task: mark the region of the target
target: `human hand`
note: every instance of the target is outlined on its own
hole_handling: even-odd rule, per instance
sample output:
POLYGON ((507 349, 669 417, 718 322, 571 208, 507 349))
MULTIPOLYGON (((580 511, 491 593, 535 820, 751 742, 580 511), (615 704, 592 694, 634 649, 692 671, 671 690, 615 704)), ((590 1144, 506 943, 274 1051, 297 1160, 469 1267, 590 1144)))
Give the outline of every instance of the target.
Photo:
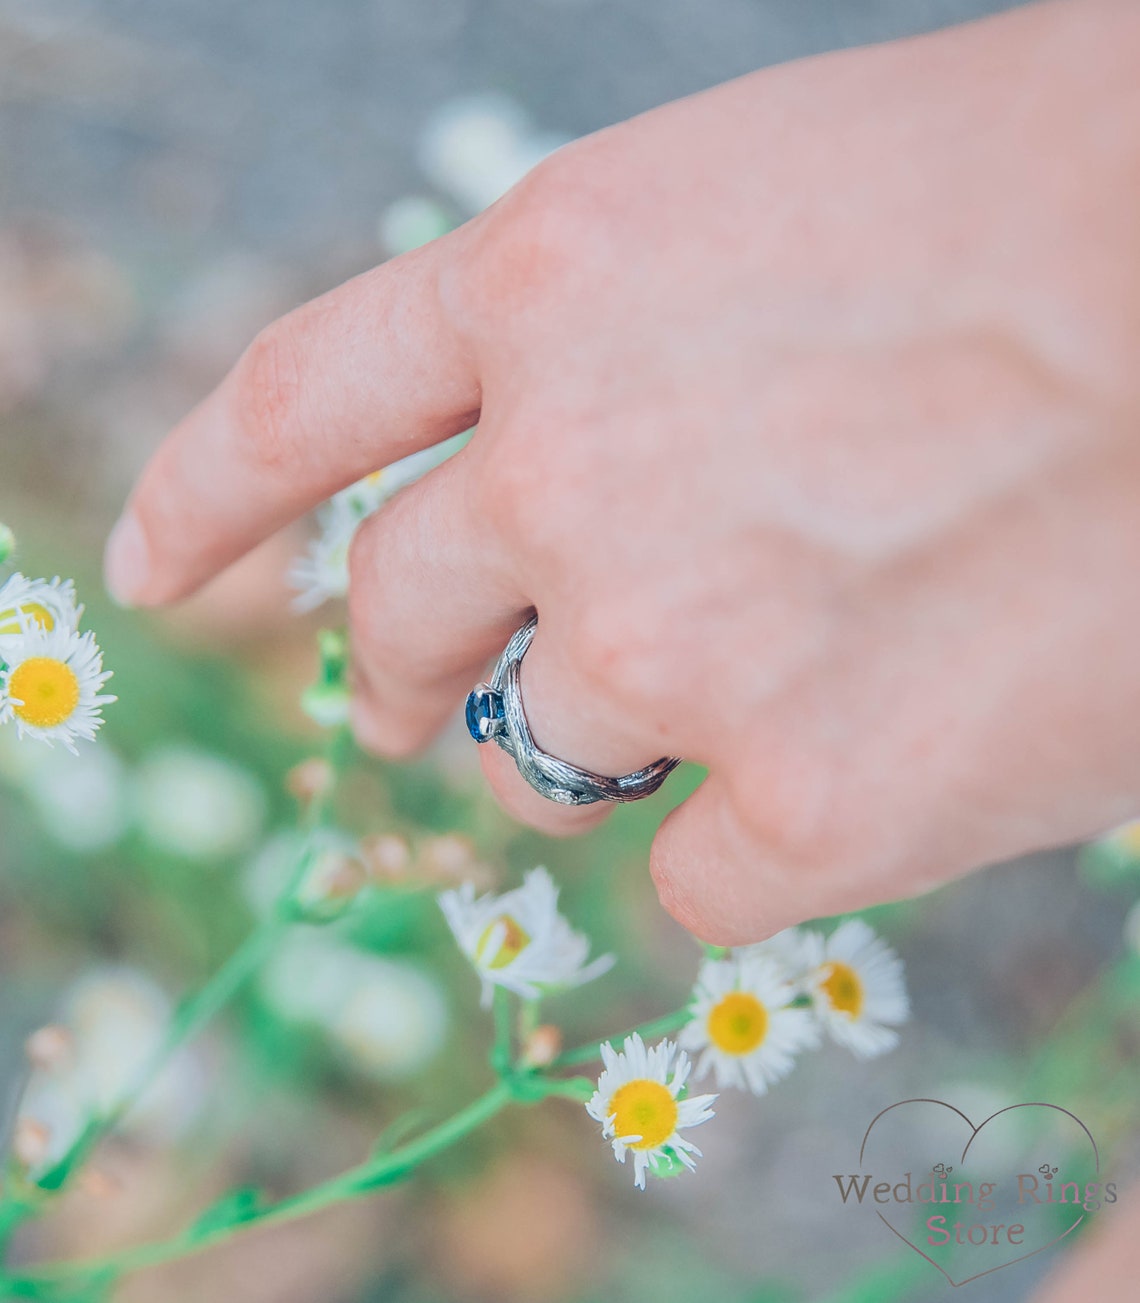
MULTIPOLYGON (((1130 563, 1139 543, 1140 127, 1134 71, 1140 25, 1127 2, 1039 5, 941 34, 764 71, 609 129, 562 149, 485 214, 446 238, 370 271, 266 328, 224 382, 157 450, 108 549, 108 584, 123 601, 150 606, 182 597, 279 527, 368 472, 478 422, 477 435, 458 455, 400 494, 359 531, 351 560, 357 732, 366 746, 395 757, 418 749, 443 725, 533 605, 541 624, 523 667, 523 694, 535 739, 547 751, 598 772, 624 773, 668 753, 706 764, 710 777, 658 830, 650 864, 665 908, 706 940, 742 943, 802 920, 924 890, 986 862, 1086 835, 1135 814, 1140 798, 1138 634, 1140 597, 1130 563)), ((533 794, 498 747, 480 749, 491 785, 510 811, 553 832, 587 826, 599 809, 564 810, 533 794)))

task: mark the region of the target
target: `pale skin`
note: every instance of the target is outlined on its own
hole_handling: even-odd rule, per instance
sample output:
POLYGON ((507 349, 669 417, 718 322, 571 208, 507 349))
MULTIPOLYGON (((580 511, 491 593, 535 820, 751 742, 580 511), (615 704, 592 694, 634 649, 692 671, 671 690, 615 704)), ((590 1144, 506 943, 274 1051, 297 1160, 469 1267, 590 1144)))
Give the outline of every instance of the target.
MULTIPOLYGON (((993 861, 1089 836, 1140 813, 1140 590, 1133 562, 1140 547, 1140 11, 1130 0, 1066 0, 924 37, 765 70, 606 130, 558 152, 485 214, 443 239, 368 272, 267 327, 224 381, 157 449, 108 548, 108 585, 123 602, 151 607, 185 596, 273 532, 365 473, 479 422, 466 449, 395 499, 360 531, 351 558, 356 733, 376 753, 404 757, 431 741, 533 606, 541 624, 523 667, 522 692, 537 743, 558 756, 613 775, 673 753, 708 766, 708 780, 659 827, 650 865, 664 907, 700 938, 729 945, 758 939, 799 921, 918 893, 993 861)), ((533 794, 498 747, 479 748, 492 789, 511 813, 553 833, 589 827, 599 809, 565 810, 533 794)))

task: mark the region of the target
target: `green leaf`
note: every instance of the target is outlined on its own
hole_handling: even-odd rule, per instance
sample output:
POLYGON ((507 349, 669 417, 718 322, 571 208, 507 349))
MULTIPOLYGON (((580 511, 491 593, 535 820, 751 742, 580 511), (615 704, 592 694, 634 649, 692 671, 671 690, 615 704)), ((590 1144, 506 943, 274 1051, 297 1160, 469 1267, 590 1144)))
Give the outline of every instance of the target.
POLYGON ((211 1237, 219 1231, 238 1227, 255 1220, 265 1212, 267 1207, 263 1192, 255 1187, 240 1187, 229 1192, 208 1208, 193 1225, 188 1234, 188 1242, 195 1243, 211 1237))

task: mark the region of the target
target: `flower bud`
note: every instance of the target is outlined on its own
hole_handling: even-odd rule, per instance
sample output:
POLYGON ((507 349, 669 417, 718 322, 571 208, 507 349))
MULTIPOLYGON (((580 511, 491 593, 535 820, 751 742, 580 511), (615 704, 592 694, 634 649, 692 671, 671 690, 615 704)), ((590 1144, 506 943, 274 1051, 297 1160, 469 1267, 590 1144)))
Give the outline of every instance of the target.
POLYGON ((6 525, 0 522, 0 564, 4 564, 14 552, 16 543, 14 532, 6 525))
POLYGON ((74 1051, 73 1035, 65 1028, 57 1025, 46 1025, 31 1033, 24 1042, 25 1054, 30 1064, 35 1068, 50 1072, 66 1066, 72 1059, 74 1051))
POLYGON ((12 1141, 12 1152, 17 1161, 27 1170, 41 1166, 48 1158, 50 1151, 51 1134, 49 1128, 43 1123, 34 1118, 25 1116, 18 1119, 15 1125, 12 1141))
POLYGON ((551 1024, 542 1024, 534 1029, 527 1038, 523 1050, 523 1061, 530 1066, 538 1068, 550 1066, 561 1051, 563 1040, 560 1028, 551 1024))
POLYGON ((287 791, 302 804, 307 804, 326 795, 330 791, 334 781, 334 773, 331 765, 326 759, 319 757, 310 757, 297 765, 287 773, 285 782, 287 791))
POLYGON ((418 872, 427 882, 450 883, 469 881, 478 889, 487 889, 496 885, 496 876, 490 866, 478 860, 474 844, 469 838, 458 834, 445 834, 426 839, 418 846, 417 865, 418 872))
POLYGON ((349 908, 366 883, 365 870, 358 858, 344 850, 326 849, 316 852, 293 895, 293 904, 301 917, 311 922, 327 922, 339 917, 349 908))
POLYGON ((361 854, 369 879, 378 885, 387 885, 408 877, 411 869, 411 852, 407 839, 395 834, 378 834, 367 838, 361 844, 361 854))

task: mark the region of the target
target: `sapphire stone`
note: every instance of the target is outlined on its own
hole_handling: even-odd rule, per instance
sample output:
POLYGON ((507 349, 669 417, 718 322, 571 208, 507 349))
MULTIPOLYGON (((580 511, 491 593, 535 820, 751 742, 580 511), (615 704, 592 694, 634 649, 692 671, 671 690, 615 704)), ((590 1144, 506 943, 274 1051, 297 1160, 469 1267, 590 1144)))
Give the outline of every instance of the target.
POLYGON ((501 728, 504 717, 504 704, 502 694, 488 687, 482 686, 471 692, 466 702, 465 713, 466 725, 471 736, 475 741, 480 743, 490 740, 501 728))

